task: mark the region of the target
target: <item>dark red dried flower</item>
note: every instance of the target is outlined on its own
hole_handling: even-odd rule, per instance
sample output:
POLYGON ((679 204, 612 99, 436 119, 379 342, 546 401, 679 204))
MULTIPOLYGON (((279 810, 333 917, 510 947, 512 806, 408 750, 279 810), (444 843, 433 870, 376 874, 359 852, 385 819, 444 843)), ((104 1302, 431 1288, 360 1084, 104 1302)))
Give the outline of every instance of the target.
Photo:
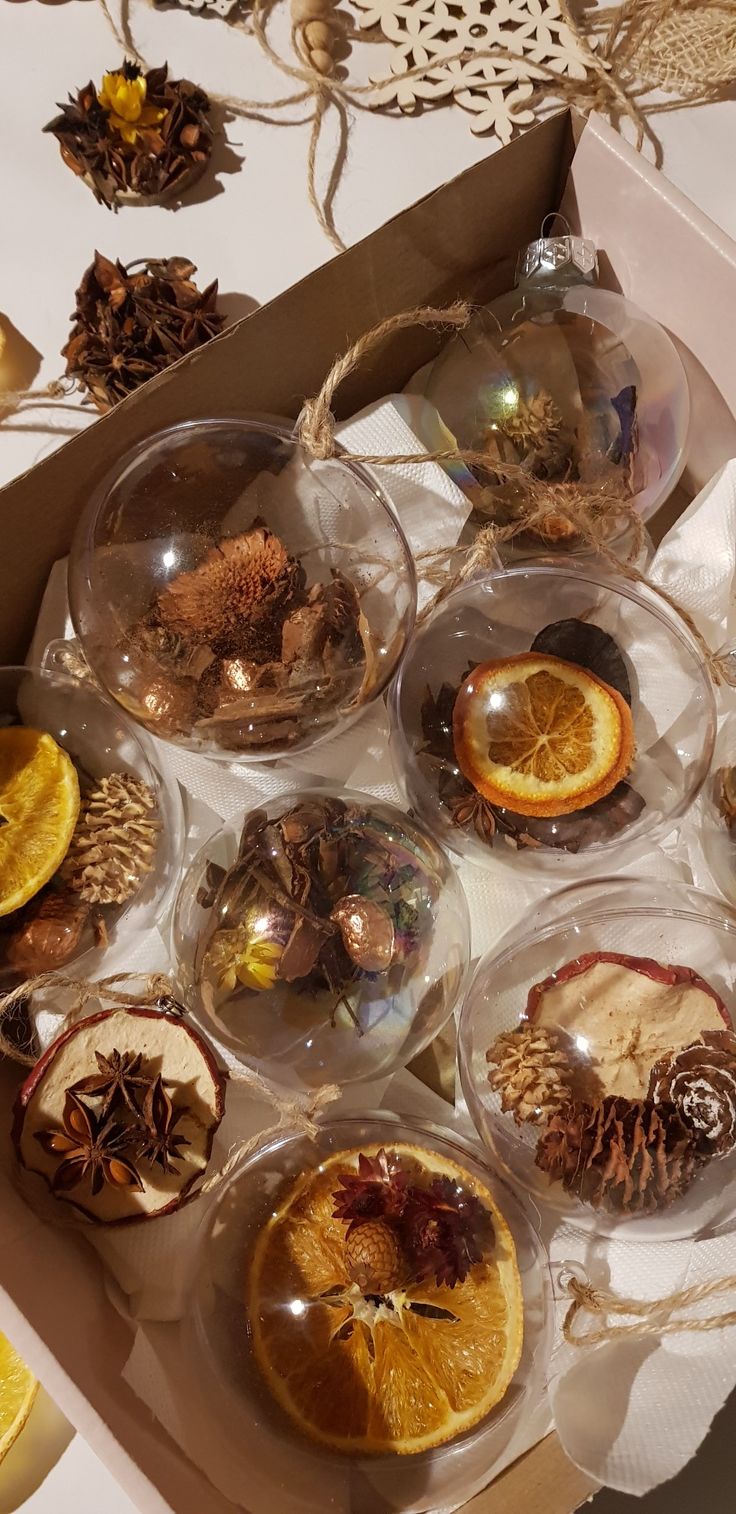
POLYGON ((335 1202, 334 1217, 348 1222, 348 1236, 366 1220, 385 1218, 395 1230, 401 1253, 406 1258, 411 1282, 417 1282, 432 1277, 438 1286, 453 1287, 464 1280, 473 1265, 482 1261, 494 1243, 494 1228, 491 1214, 477 1197, 447 1177, 436 1177, 426 1187, 409 1181, 397 1158, 382 1148, 374 1160, 360 1154, 357 1174, 347 1173, 340 1176, 340 1188, 333 1195, 335 1202))

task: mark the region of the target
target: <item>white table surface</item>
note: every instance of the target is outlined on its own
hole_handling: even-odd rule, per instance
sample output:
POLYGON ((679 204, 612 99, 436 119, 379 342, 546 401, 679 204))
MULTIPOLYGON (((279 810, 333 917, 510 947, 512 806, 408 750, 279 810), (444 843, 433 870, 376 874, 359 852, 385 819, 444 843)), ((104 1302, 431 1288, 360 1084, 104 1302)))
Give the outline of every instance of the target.
MULTIPOLYGON (((0 108, 6 115, 0 152, 3 213, 0 240, 0 311, 37 350, 42 361, 35 383, 45 383, 63 371, 59 351, 67 337, 74 290, 95 248, 124 262, 142 256, 187 255, 198 265, 201 285, 218 276, 227 312, 236 318, 269 299, 333 255, 307 204, 305 189, 306 126, 276 128, 237 118, 226 128, 231 150, 216 193, 177 210, 130 207, 113 216, 62 165, 55 140, 40 131, 66 93, 119 64, 118 50, 95 0, 48 4, 33 0, 5 0, 0 13, 0 55, 7 84, 0 108)), ((361 112, 352 127, 348 165, 336 205, 337 221, 346 243, 352 242, 495 148, 494 140, 472 136, 469 116, 454 107, 396 120, 361 112)), ((0 1514, 133 1514, 133 1504, 46 1397, 39 1396, 28 1427, 0 1469, 0 1514)), ((186 75, 210 90, 237 92, 266 100, 288 92, 288 83, 262 58, 254 39, 235 33, 216 18, 200 18, 180 10, 155 13, 133 0, 137 42, 152 65, 168 60, 173 75, 186 75)), ((727 233, 736 238, 733 150, 736 101, 657 117, 666 175, 727 233)), ((31 466, 92 417, 48 410, 31 412, 0 425, 0 485, 31 466)), ((377 66, 381 48, 360 48, 353 72, 361 78, 377 66)))

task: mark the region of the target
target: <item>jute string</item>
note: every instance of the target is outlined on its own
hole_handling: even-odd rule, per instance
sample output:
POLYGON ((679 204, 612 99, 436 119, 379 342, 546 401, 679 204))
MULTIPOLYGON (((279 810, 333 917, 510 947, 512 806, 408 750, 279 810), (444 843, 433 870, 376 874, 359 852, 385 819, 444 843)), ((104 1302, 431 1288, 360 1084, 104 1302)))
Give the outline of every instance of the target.
MULTIPOLYGON (((347 107, 377 111, 395 110, 395 104, 381 101, 380 94, 396 83, 396 74, 361 84, 313 66, 313 54, 306 42, 306 26, 298 21, 291 26, 291 43, 295 61, 284 58, 272 44, 266 27, 277 0, 253 0, 250 30, 266 56, 279 71, 301 87, 289 95, 266 101, 208 91, 212 102, 233 113, 265 119, 263 112, 279 112, 309 101, 311 126, 306 165, 306 193, 320 226, 337 251, 343 251, 345 245, 334 224, 332 204, 347 156, 347 107), (317 155, 325 119, 331 107, 336 111, 341 127, 325 194, 320 196, 317 186, 317 155)), ((661 152, 643 111, 617 75, 609 60, 590 44, 584 24, 575 21, 563 3, 563 15, 578 44, 586 73, 583 79, 564 78, 553 66, 537 61, 527 63, 513 47, 463 48, 442 58, 442 66, 480 61, 522 67, 534 89, 526 105, 533 110, 555 100, 575 106, 586 114, 599 110, 617 123, 628 118, 633 128, 637 150, 648 137, 658 160, 661 152)), ((106 0, 99 2, 118 45, 142 67, 149 67, 134 39, 130 15, 130 0, 120 0, 121 16, 119 25, 106 0)), ((319 20, 339 34, 357 41, 362 35, 336 14, 335 0, 325 0, 319 20)), ((419 81, 437 71, 437 59, 402 71, 401 82, 419 81)), ((228 24, 247 30, 236 19, 228 24)), ((290 119, 281 119, 277 124, 296 124, 290 119)), ((671 6, 675 0, 659 0, 660 4, 671 6)))
POLYGON ((708 1316, 673 1319, 669 1316, 710 1298, 736 1291, 736 1275, 730 1275, 674 1292, 659 1300, 647 1301, 619 1297, 603 1289, 595 1289, 587 1282, 570 1276, 566 1279, 565 1288, 572 1300, 562 1324, 564 1339, 572 1347, 585 1347, 622 1339, 637 1339, 683 1333, 709 1332, 736 1325, 736 1309, 708 1316), (578 1331, 575 1327, 585 1314, 606 1322, 595 1329, 578 1331), (635 1316, 638 1322, 626 1324, 607 1323, 610 1316, 635 1316))
POLYGON ((173 993, 171 981, 162 974, 134 974, 123 972, 107 976, 97 981, 88 981, 71 977, 61 972, 50 971, 25 980, 0 996, 0 1053, 25 1066, 33 1066, 36 1058, 9 1041, 2 1028, 3 1021, 16 1009, 28 1001, 36 994, 55 990, 70 996, 71 1002, 62 1019, 57 1034, 61 1034, 82 1015, 89 1004, 95 1001, 135 1007, 155 1007, 170 1012, 185 1013, 173 993), (126 983, 141 983, 139 992, 121 992, 121 986, 126 983))
MULTIPOLYGON (((332 404, 339 385, 392 334, 412 328, 449 326, 462 331, 472 316, 472 307, 462 300, 444 309, 426 305, 388 317, 362 336, 334 363, 315 398, 305 401, 297 427, 298 439, 311 456, 321 461, 334 456, 367 465, 382 466, 452 461, 492 471, 506 480, 519 480, 526 498, 517 506, 518 518, 505 524, 487 523, 469 546, 466 559, 450 577, 424 615, 473 572, 496 563, 500 546, 527 532, 544 535, 544 521, 552 514, 562 517, 586 546, 601 555, 614 572, 654 593, 685 623, 715 683, 736 687, 736 659, 714 652, 687 609, 665 587, 651 581, 634 563, 643 542, 643 525, 632 502, 611 493, 586 491, 573 484, 550 484, 531 477, 521 465, 503 464, 478 451, 459 448, 445 448, 422 454, 363 454, 346 452, 336 441, 332 404), (612 517, 623 517, 633 530, 629 559, 618 556, 610 545, 612 517)), ((430 555, 428 562, 436 575, 458 550, 455 546, 430 555)))

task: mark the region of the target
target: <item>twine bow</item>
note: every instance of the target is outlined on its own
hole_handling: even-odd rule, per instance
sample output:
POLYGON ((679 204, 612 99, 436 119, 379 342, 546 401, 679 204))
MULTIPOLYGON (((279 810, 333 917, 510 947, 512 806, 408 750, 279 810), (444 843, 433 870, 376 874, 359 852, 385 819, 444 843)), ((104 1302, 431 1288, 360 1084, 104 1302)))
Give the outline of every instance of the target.
POLYGON ((588 1280, 563 1268, 559 1281, 572 1300, 562 1326, 565 1342, 574 1347, 590 1346, 625 1338, 641 1338, 680 1333, 708 1332, 736 1325, 736 1309, 713 1315, 672 1319, 671 1315, 717 1295, 736 1291, 736 1275, 729 1275, 674 1292, 659 1300, 649 1301, 620 1297, 604 1289, 595 1289, 588 1280), (585 1313, 605 1322, 597 1329, 576 1331, 575 1322, 585 1313), (609 1316, 634 1316, 638 1322, 627 1324, 608 1324, 609 1316))

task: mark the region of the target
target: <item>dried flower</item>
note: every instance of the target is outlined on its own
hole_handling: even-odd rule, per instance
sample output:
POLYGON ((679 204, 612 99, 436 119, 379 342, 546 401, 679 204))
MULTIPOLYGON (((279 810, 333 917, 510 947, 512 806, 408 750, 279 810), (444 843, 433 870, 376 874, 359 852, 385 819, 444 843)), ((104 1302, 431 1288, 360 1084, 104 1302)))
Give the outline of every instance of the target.
POLYGON ((116 1106, 123 1105, 137 1117, 140 1113, 138 1098, 150 1088, 153 1078, 141 1072, 142 1055, 113 1050, 107 1055, 94 1051, 99 1073, 87 1076, 74 1084, 71 1090, 76 1095, 101 1100, 97 1118, 104 1122, 116 1106))
POLYGON ((210 549, 201 563, 191 571, 178 575, 157 599, 157 610, 161 623, 169 631, 202 643, 215 643, 222 652, 237 650, 243 656, 249 644, 276 640, 276 648, 263 647, 263 651, 279 650, 281 641, 281 623, 276 627, 263 624, 264 619, 291 596, 301 579, 301 570, 277 536, 261 525, 235 536, 223 539, 210 549))
POLYGON ((182 193, 208 164, 214 139, 207 120, 211 104, 205 92, 188 80, 169 80, 166 65, 143 74, 136 65, 126 62, 119 73, 107 73, 98 92, 91 81, 60 107, 61 113, 44 128, 58 140, 63 161, 90 186, 99 202, 113 208, 130 198, 153 199, 182 193))
MULTIPOLYGON (((400 1260, 402 1280, 408 1283, 432 1277, 438 1286, 453 1287, 464 1280, 473 1265, 482 1261, 494 1243, 493 1218, 478 1198, 446 1177, 437 1177, 424 1185, 402 1168, 395 1154, 381 1149, 373 1160, 360 1153, 357 1172, 340 1174, 338 1190, 333 1193, 334 1216, 348 1223, 346 1242, 349 1257, 355 1251, 360 1255, 361 1239, 370 1225, 369 1240, 375 1229, 376 1251, 392 1278, 400 1260), (394 1232, 395 1247, 391 1258, 385 1232, 394 1232)), ((369 1292, 384 1290, 367 1287, 369 1292)))
POLYGON ((73 1090, 67 1090, 62 1119, 64 1128, 37 1132, 36 1137, 46 1154, 62 1158, 52 1177, 53 1190, 69 1191, 88 1179, 93 1195, 97 1195, 106 1182, 113 1187, 141 1190, 143 1185, 134 1164, 123 1154, 129 1142, 129 1132, 112 1119, 98 1121, 73 1090))
POLYGON ((144 877, 152 871, 161 823, 156 817, 155 795, 146 783, 130 774, 114 773, 102 779, 96 788, 83 798, 77 825, 60 873, 67 886, 90 904, 122 904, 140 889, 144 877))
POLYGON ((512 1112, 515 1122, 541 1123, 570 1101, 572 1074, 569 1049, 563 1049, 563 1037, 553 1029, 522 1025, 514 1030, 499 1035, 486 1053, 486 1060, 492 1066, 488 1076, 492 1088, 501 1094, 502 1111, 512 1112))
POLYGON ((136 1149, 138 1158, 160 1167, 164 1174, 177 1174, 178 1170, 174 1163, 181 1158, 181 1148, 190 1145, 189 1141, 175 1130, 183 1116, 184 1110, 176 1112, 161 1077, 157 1076, 148 1088, 143 1105, 143 1117, 144 1127, 138 1139, 136 1149))
POLYGON ((77 291, 73 330, 61 354, 66 358, 66 373, 87 389, 96 408, 104 413, 146 381, 220 332, 225 318, 217 310, 217 281, 201 292, 191 280, 196 266, 185 258, 175 257, 163 261, 145 260, 137 272, 96 252, 92 265, 87 270, 77 291))
POLYGON ((574 1103, 552 1117, 537 1146, 536 1163, 550 1178, 593 1207, 623 1213, 649 1213, 672 1204, 688 1189, 700 1166, 695 1138, 671 1103, 654 1104, 652 1100, 632 1101, 622 1097, 610 1096, 595 1104, 574 1103))
POLYGON ((145 127, 156 124, 164 118, 165 110, 146 104, 147 80, 136 65, 126 64, 121 73, 108 73, 103 76, 102 86, 97 95, 97 102, 107 114, 109 126, 121 135, 125 142, 133 145, 145 127))
POLYGON ((207 968, 213 972, 219 989, 228 993, 232 992, 238 984, 253 991, 265 991, 273 987, 277 979, 283 947, 280 942, 254 936, 251 924, 237 926, 234 930, 222 930, 215 933, 207 954, 207 968))

